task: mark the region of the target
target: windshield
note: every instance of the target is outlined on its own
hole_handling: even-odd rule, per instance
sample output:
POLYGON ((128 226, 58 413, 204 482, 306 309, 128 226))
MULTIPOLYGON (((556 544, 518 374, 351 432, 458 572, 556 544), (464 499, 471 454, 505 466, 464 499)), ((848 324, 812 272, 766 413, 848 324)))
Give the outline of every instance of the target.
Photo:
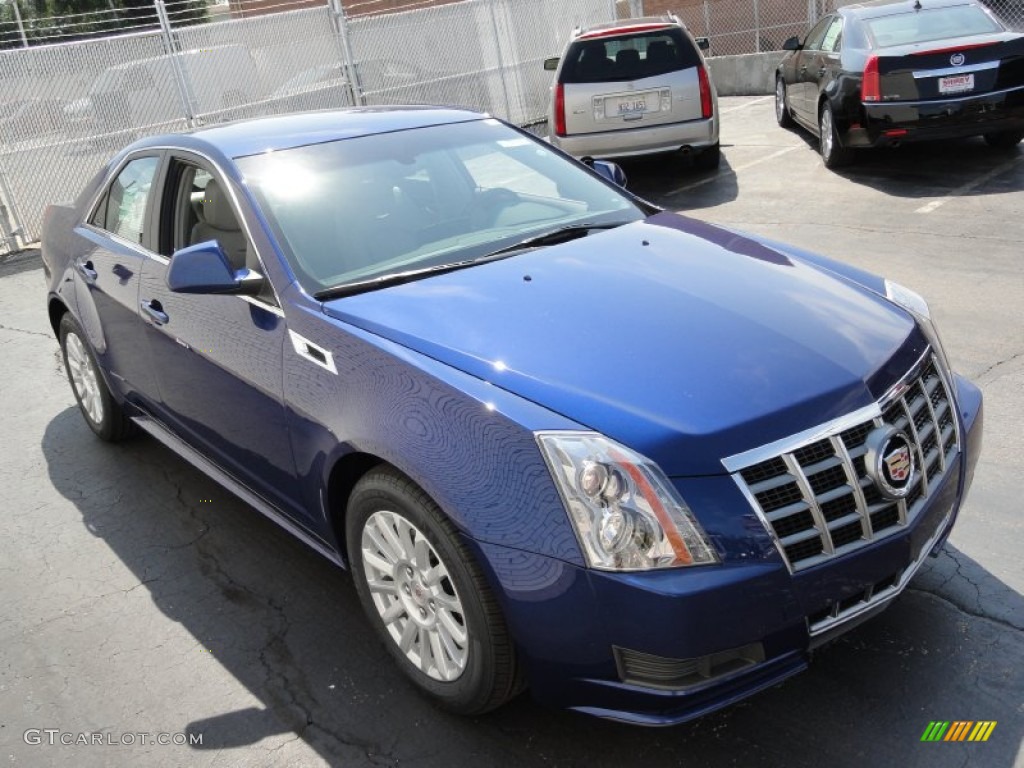
POLYGON ((930 42, 952 38, 999 32, 1001 28, 979 7, 971 5, 961 5, 922 10, 873 18, 864 20, 876 48, 882 48, 930 42))
POLYGON ((305 290, 314 294, 330 288, 477 259, 526 239, 566 226, 621 224, 641 219, 646 214, 629 198, 546 146, 492 119, 487 119, 341 140, 247 157, 237 162, 305 290))

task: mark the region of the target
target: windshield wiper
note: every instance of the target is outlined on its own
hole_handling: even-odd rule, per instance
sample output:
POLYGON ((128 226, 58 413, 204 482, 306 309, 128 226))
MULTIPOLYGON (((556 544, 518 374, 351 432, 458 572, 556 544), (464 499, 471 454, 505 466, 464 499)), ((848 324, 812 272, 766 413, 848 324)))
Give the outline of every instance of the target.
POLYGON ((316 292, 313 297, 319 301, 343 297, 376 290, 384 287, 411 282, 427 276, 459 270, 487 260, 488 256, 473 259, 388 274, 367 280, 343 284, 316 292))
POLYGON ((593 230, 611 229, 631 222, 615 222, 596 224, 578 224, 566 226, 534 236, 475 258, 461 261, 389 274, 367 280, 348 283, 321 290, 314 294, 314 298, 320 301, 344 297, 371 291, 386 287, 410 282, 429 276, 454 271, 486 262, 508 257, 522 250, 561 243, 584 236, 593 230))
POLYGON ((619 221, 611 223, 584 223, 565 226, 537 235, 488 253, 484 258, 488 258, 500 255, 504 255, 531 248, 557 244, 586 236, 591 230, 603 230, 616 228, 630 222, 619 221))

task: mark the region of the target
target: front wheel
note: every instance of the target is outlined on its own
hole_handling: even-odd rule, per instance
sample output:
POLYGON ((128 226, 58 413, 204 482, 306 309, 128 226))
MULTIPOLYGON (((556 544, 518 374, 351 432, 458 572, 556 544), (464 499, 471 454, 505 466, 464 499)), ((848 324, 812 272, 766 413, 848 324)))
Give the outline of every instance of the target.
POLYGON ((822 105, 819 120, 820 151, 825 167, 832 169, 848 164, 852 161, 852 150, 842 147, 831 107, 827 102, 822 105))
POLYGON ((794 122, 790 113, 787 100, 785 84, 783 77, 779 75, 776 80, 775 99, 775 111, 777 122, 779 126, 787 129, 793 127, 794 122))
POLYGON ((1024 137, 1024 132, 1018 131, 1005 131, 985 134, 983 138, 990 147, 1001 150, 1010 150, 1016 147, 1024 137))
POLYGON ((357 483, 351 495, 346 518, 347 550, 359 599, 378 634, 409 679, 444 707, 459 714, 476 715, 499 707, 522 689, 516 654, 498 604, 480 570, 452 523, 429 497, 408 478, 392 468, 373 469, 357 483))
POLYGON ((113 398, 100 371, 94 355, 80 326, 69 313, 64 313, 59 326, 59 336, 65 369, 79 408, 88 425, 98 437, 106 441, 117 442, 134 433, 134 426, 121 407, 113 398))

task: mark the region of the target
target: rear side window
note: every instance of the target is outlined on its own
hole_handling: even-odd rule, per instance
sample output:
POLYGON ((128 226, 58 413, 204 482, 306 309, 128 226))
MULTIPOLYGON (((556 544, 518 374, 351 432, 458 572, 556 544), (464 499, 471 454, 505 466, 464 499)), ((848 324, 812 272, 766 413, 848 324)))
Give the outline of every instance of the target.
POLYGON ((112 183, 89 220, 91 224, 135 243, 142 243, 144 236, 143 226, 147 204, 152 184, 158 165, 158 158, 152 156, 136 159, 127 164, 112 183))
POLYGON ((636 80, 696 66, 700 63, 699 53, 679 28, 668 28, 645 33, 577 40, 569 47, 561 73, 561 83, 585 83, 636 80))
POLYGON ((937 41, 947 38, 999 32, 1002 28, 979 7, 971 5, 956 6, 928 9, 912 12, 865 19, 865 23, 874 48, 881 48, 937 41))

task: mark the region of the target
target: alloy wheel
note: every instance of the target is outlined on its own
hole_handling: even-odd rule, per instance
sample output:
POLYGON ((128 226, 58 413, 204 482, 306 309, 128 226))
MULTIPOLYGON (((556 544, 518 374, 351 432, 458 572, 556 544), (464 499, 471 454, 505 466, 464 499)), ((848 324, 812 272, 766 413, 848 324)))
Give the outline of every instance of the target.
POLYGON ((362 530, 361 549, 365 577, 373 603, 390 636, 408 660, 431 679, 449 683, 459 678, 465 669, 468 657, 469 635, 464 608, 445 564, 424 534, 407 519, 392 511, 380 510, 369 516, 362 530))
POLYGON ((75 333, 69 333, 66 338, 66 355, 70 378, 76 394, 80 401, 83 410, 91 421, 97 425, 102 423, 104 415, 100 384, 92 359, 79 336, 75 333))

